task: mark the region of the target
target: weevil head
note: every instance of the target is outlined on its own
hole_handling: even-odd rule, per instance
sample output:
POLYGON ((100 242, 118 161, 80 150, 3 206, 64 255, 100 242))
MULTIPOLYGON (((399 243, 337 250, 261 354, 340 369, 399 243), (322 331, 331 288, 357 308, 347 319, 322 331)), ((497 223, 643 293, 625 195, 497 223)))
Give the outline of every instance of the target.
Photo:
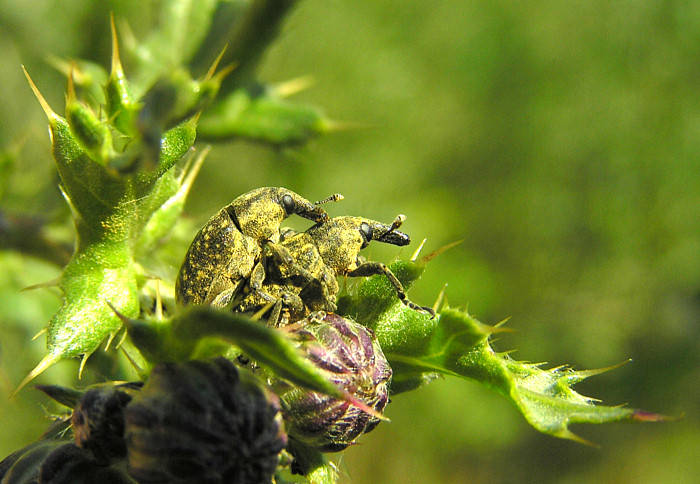
POLYGON ((410 237, 406 234, 397 230, 405 218, 401 215, 391 224, 387 224, 361 217, 344 216, 334 218, 324 223, 315 225, 307 230, 306 234, 313 239, 325 264, 329 267, 338 275, 344 274, 356 268, 358 264, 358 257, 361 249, 367 247, 372 240, 399 246, 404 246, 410 244, 410 237))
POLYGON ((328 220, 328 215, 321 207, 309 201, 292 191, 281 187, 263 187, 251 191, 235 199, 226 209, 233 221, 242 233, 259 241, 270 241, 274 243, 279 242, 280 225, 288 216, 295 214, 318 223, 328 220))

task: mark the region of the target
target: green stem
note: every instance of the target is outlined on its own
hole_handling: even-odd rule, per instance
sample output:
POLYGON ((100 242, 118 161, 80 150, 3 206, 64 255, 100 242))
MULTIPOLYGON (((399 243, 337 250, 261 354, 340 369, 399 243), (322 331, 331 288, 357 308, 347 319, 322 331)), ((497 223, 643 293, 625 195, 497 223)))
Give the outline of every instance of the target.
POLYGON ((237 65, 234 73, 223 80, 220 90, 220 96, 224 96, 240 86, 240 80, 248 79, 259 63, 265 51, 278 35, 283 18, 297 2, 297 0, 253 0, 240 20, 235 23, 228 40, 228 48, 221 62, 225 65, 231 63, 237 65))

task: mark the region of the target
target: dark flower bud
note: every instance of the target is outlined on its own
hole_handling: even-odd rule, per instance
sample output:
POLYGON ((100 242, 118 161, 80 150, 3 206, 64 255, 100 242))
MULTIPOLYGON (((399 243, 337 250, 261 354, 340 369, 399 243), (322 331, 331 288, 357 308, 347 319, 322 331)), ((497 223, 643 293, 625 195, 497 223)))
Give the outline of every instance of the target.
POLYGON ((111 467, 100 465, 93 457, 90 452, 77 446, 73 443, 67 443, 52 451, 39 466, 37 484, 91 484, 95 483, 106 484, 134 484, 133 480, 127 475, 123 468, 117 467, 111 467))
POLYGON ((126 456, 126 447, 124 439, 124 410, 127 404, 131 401, 133 392, 140 388, 141 383, 130 383, 125 385, 102 385, 87 390, 81 397, 75 407, 71 418, 76 444, 80 447, 91 451, 96 459, 103 464, 126 456))
MULTIPOLYGON (((380 347, 369 330, 360 324, 347 320, 336 314, 327 314, 321 319, 313 319, 290 331, 290 337, 297 340, 311 362, 326 375, 328 379, 378 412, 382 412, 388 401, 388 384, 392 375, 392 371, 380 347)), ((322 452, 336 452, 344 449, 363 433, 371 431, 379 423, 379 419, 370 415, 348 402, 314 392, 294 388, 281 395, 282 410, 289 436, 322 452)))
POLYGON ((264 389, 255 377, 248 373, 239 373, 234 365, 223 357, 208 361, 193 361, 182 364, 163 364, 154 368, 142 390, 126 408, 126 436, 128 468, 131 476, 141 484, 170 483, 194 484, 203 483, 269 484, 278 462, 278 456, 286 444, 278 402, 274 394, 264 389))

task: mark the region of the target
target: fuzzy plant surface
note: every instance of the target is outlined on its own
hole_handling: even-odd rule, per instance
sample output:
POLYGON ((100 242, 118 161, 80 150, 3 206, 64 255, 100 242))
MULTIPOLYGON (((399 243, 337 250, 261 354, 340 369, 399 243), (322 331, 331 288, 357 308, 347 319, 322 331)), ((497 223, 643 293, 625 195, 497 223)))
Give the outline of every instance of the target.
MULTIPOLYGON (((174 305, 174 274, 159 269, 163 240, 179 226, 185 199, 209 149, 195 145, 196 139, 215 142, 241 138, 273 147, 300 146, 334 126, 317 108, 288 102, 275 87, 258 80, 256 68, 295 1, 220 2, 213 0, 175 0, 162 3, 158 24, 145 39, 121 42, 113 20, 111 69, 78 60, 61 64, 67 77, 66 109, 61 116, 46 102, 27 71, 27 79, 47 117, 54 161, 60 178, 60 189, 73 215, 76 245, 57 282, 64 301, 46 327, 47 354, 18 386, 18 391, 43 371, 65 359, 80 358, 83 364, 102 345, 126 353, 147 386, 148 394, 130 390, 110 417, 123 427, 123 406, 134 439, 161 435, 146 429, 146 411, 129 408, 131 396, 153 407, 154 415, 168 414, 160 402, 172 399, 166 374, 185 375, 198 390, 191 406, 206 407, 208 395, 216 396, 216 408, 228 416, 233 404, 216 388, 220 380, 234 388, 252 388, 252 401, 268 402, 267 420, 278 423, 279 404, 269 388, 282 395, 291 388, 306 392, 298 401, 309 402, 308 394, 334 400, 333 409, 355 407, 372 429, 385 418, 382 412, 388 398, 383 393, 378 407, 358 397, 356 384, 328 378, 331 359, 320 357, 317 349, 307 350, 299 335, 321 341, 323 331, 302 332, 269 327, 249 316, 206 306, 185 308, 174 305), (191 360, 209 360, 222 356, 247 363, 237 370, 258 383, 238 383, 236 372, 220 361, 200 375, 196 366, 176 366, 191 360), (133 68, 127 73, 122 65, 120 50, 129 56, 133 68), (314 364, 314 354, 326 365, 314 364), (159 379, 148 379, 153 370, 159 379)), ((606 406, 573 390, 574 384, 607 370, 578 371, 565 367, 547 369, 493 350, 489 337, 506 329, 482 323, 464 311, 436 303, 434 317, 403 305, 389 279, 380 274, 365 278, 339 297, 336 312, 341 320, 337 348, 350 348, 363 338, 375 338, 364 346, 384 355, 392 370, 382 367, 382 385, 392 378, 387 390, 392 396, 427 385, 438 375, 468 379, 482 384, 509 400, 535 429, 553 436, 586 442, 568 429, 571 423, 603 423, 623 420, 654 421, 661 416, 622 406, 606 406), (357 323, 366 329, 342 333, 357 323)), ((133 475, 111 461, 105 464, 80 446, 90 429, 71 430, 71 419, 59 418, 44 439, 9 456, 0 467, 1 483, 24 483, 41 474, 49 482, 66 482, 77 475, 116 475, 120 482, 151 482, 141 455, 155 452, 158 443, 126 440, 133 475)), ((320 449, 293 438, 273 440, 281 448, 275 482, 334 483, 339 475, 324 455, 324 450, 346 448, 351 442, 336 446, 327 434, 320 449)), ((395 262, 388 267, 406 290, 418 280, 433 255, 420 258, 395 262)), ((86 390, 43 387, 44 392, 71 410, 85 408, 86 390)), ((36 254, 38 247, 18 236, 8 238, 14 249, 36 254)), ((207 463, 206 447, 190 451, 207 463)), ((344 421, 337 417, 332 431, 343 430, 344 421)), ((158 469, 159 475, 176 475, 172 469, 158 469)), ((305 407, 305 419, 315 424, 305 407)), ((217 435, 218 443, 232 440, 217 435)), ((61 256, 45 255, 58 262, 61 256)))

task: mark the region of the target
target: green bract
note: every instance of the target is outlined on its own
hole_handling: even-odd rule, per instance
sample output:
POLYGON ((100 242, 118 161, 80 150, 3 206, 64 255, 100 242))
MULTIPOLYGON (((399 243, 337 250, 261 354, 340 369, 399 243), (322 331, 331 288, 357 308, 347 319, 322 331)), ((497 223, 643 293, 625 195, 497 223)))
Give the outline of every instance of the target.
MULTIPOLYGON (((181 211, 186 194, 191 184, 191 176, 200 162, 176 165, 192 147, 195 137, 196 122, 193 117, 201 107, 200 99, 184 96, 193 103, 191 115, 166 131, 159 120, 154 120, 133 109, 137 104, 128 94, 128 84, 124 78, 115 43, 113 67, 108 83, 108 104, 103 110, 113 116, 102 120, 91 108, 76 99, 71 76, 69 82, 65 119, 53 111, 27 76, 49 120, 53 155, 60 175, 62 192, 73 213, 77 238, 75 250, 59 281, 64 297, 63 306, 52 319, 47 330, 48 353, 22 383, 21 387, 59 359, 80 356, 85 360, 105 338, 113 338, 121 327, 121 321, 114 310, 132 318, 139 313, 136 261, 150 252, 156 243, 169 232, 181 211), (155 159, 145 160, 153 143, 149 136, 157 133, 155 159), (123 87, 116 97, 110 94, 110 85, 123 87), (113 133, 132 134, 131 140, 118 139, 113 133)), ((184 109, 181 103, 176 106, 179 114, 184 109)), ((197 82, 193 81, 186 85, 189 90, 197 82)))

